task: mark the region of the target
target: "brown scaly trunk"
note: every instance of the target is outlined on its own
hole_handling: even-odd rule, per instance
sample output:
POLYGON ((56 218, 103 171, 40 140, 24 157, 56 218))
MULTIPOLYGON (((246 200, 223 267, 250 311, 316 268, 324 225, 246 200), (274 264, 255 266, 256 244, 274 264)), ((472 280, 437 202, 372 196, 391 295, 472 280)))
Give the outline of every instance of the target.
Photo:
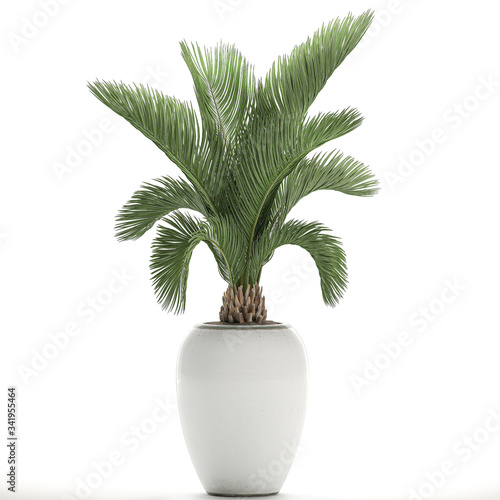
POLYGON ((243 287, 232 287, 229 285, 222 298, 223 302, 219 316, 221 322, 236 323, 252 323, 261 324, 267 319, 267 311, 265 308, 265 298, 262 294, 263 288, 257 285, 252 287, 248 286, 245 292, 243 292, 243 287))

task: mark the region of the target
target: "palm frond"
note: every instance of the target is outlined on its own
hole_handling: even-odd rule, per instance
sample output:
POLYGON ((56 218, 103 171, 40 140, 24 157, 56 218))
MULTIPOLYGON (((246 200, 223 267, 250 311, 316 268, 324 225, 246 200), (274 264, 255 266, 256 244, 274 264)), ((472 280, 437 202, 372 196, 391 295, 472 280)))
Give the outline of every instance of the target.
POLYGON ((362 118, 357 110, 349 108, 337 113, 321 113, 314 117, 299 121, 285 117, 275 120, 272 125, 255 130, 244 143, 240 144, 241 151, 234 169, 233 174, 238 191, 237 195, 232 197, 233 206, 232 210, 248 237, 246 276, 242 279, 244 287, 248 282, 248 275, 253 240, 265 226, 276 194, 282 182, 308 154, 327 142, 343 135, 353 130, 361 124, 362 118))
POLYGON ((256 86, 253 68, 235 47, 225 44, 219 44, 214 49, 202 48, 197 44, 188 45, 184 40, 181 44, 182 54, 191 74, 203 126, 213 151, 218 153, 217 161, 211 162, 209 175, 215 201, 224 196, 221 192, 228 177, 232 157, 235 153, 236 136, 245 126, 254 96, 256 86))
POLYGON ((199 243, 205 242, 215 257, 219 272, 224 280, 229 284, 234 285, 233 272, 242 268, 244 264, 241 247, 243 241, 237 231, 233 229, 229 220, 216 216, 206 219, 201 219, 180 211, 173 211, 169 216, 162 219, 163 224, 159 226, 158 232, 152 244, 152 252, 150 266, 153 284, 157 298, 164 309, 171 310, 177 313, 183 312, 185 307, 187 284, 192 253, 199 243))
POLYGON ((207 233, 207 240, 205 241, 214 255, 217 262, 219 272, 222 278, 230 285, 234 285, 243 272, 245 263, 246 240, 238 226, 234 224, 234 220, 230 217, 224 216, 211 216, 207 221, 206 227, 207 233))
POLYGON ((323 299, 326 304, 332 306, 338 303, 347 285, 347 271, 344 252, 341 246, 340 240, 332 235, 329 229, 317 222, 307 222, 295 220, 291 220, 282 225, 262 234, 254 244, 253 259, 251 267, 251 274, 260 278, 262 268, 272 257, 276 249, 284 245, 298 245, 308 252, 316 263, 320 278, 323 299))
POLYGON ((236 184, 240 192, 237 201, 240 205, 233 211, 240 216, 242 225, 250 236, 265 214, 279 185, 308 154, 324 144, 353 130, 361 124, 362 118, 357 110, 349 108, 337 113, 321 113, 314 117, 299 121, 283 117, 269 126, 257 129, 240 144, 240 154, 233 172, 236 184))
POLYGON ((148 138, 167 155, 170 160, 177 165, 206 203, 217 213, 217 209, 209 192, 210 183, 207 174, 207 165, 213 158, 205 135, 200 128, 197 116, 191 104, 172 97, 165 96, 161 92, 144 85, 128 85, 121 83, 96 80, 93 84, 88 85, 92 93, 102 102, 115 112, 124 118, 148 138))
POLYGON ((116 236, 119 241, 137 239, 150 229, 158 221, 173 211, 181 209, 189 209, 201 213, 207 218, 211 212, 195 189, 189 183, 182 179, 175 179, 166 176, 155 180, 156 184, 152 183, 144 183, 139 190, 135 192, 131 198, 118 213, 116 221, 116 236))
POLYGON ((332 190, 355 196, 373 196, 379 191, 378 182, 368 167, 349 156, 345 156, 337 150, 333 152, 317 154, 310 158, 304 158, 289 176, 284 179, 273 201, 271 225, 279 218, 283 222, 291 209, 303 198, 316 191, 323 190, 332 190))
POLYGON ((261 114, 278 114, 282 113, 303 115, 308 109, 333 73, 357 45, 371 24, 374 15, 373 11, 368 10, 356 18, 351 13, 343 19, 338 18, 317 30, 305 43, 295 47, 289 56, 282 56, 274 63, 262 82, 259 82, 257 94, 258 100, 258 107, 261 114))
POLYGON ((188 45, 184 40, 181 44, 182 54, 192 76, 203 125, 211 135, 216 136, 221 135, 226 149, 229 149, 236 135, 245 122, 249 107, 249 103, 253 98, 255 90, 255 80, 252 67, 235 47, 225 44, 219 44, 214 49, 202 48, 197 44, 188 45))

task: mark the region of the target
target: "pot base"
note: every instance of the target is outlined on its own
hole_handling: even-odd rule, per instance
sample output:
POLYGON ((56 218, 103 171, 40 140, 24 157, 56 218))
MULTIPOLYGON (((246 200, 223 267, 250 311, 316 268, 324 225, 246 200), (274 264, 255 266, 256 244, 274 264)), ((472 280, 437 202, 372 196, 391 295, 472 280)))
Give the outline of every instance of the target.
POLYGON ((276 495, 280 492, 266 493, 246 494, 226 494, 209 492, 207 491, 208 494, 213 496, 228 497, 260 497, 276 495))

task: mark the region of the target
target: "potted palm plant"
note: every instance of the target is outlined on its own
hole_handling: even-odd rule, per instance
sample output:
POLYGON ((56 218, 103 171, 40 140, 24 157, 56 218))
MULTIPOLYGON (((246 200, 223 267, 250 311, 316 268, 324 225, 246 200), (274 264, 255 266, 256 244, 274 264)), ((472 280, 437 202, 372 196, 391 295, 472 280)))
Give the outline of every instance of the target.
POLYGON ((314 153, 318 147, 357 128, 363 120, 357 110, 351 108, 309 116, 307 111, 334 71, 357 45, 373 19, 371 10, 357 17, 350 15, 322 26, 314 35, 287 55, 278 59, 263 79, 255 79, 253 68, 234 46, 221 44, 211 49, 181 42, 182 55, 193 78, 198 108, 146 86, 98 80, 88 85, 95 96, 149 138, 182 171, 182 178, 163 177, 144 184, 117 215, 116 235, 119 240, 136 240, 159 221, 158 232, 152 243, 151 269, 153 286, 162 308, 177 313, 184 312, 190 259, 197 244, 206 243, 228 288, 223 293, 218 320, 196 325, 181 345, 177 365, 177 387, 181 422, 188 450, 201 482, 208 493, 226 496, 268 495, 278 493, 288 473, 302 432, 307 400, 307 357, 302 341, 291 325, 268 320, 261 282, 262 269, 282 245, 298 245, 311 254, 319 271, 323 300, 330 306, 336 305, 346 286, 346 261, 339 239, 320 223, 289 219, 289 211, 304 197, 317 190, 333 190, 357 196, 372 196, 378 189, 376 179, 365 165, 339 152, 314 153))

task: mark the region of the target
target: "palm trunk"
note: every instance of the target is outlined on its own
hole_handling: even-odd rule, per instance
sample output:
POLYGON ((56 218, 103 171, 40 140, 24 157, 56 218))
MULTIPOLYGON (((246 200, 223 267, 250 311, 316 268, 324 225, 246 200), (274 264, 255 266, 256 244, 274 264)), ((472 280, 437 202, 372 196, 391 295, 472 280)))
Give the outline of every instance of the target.
POLYGON ((253 287, 247 286, 246 292, 243 292, 243 286, 238 287, 229 285, 222 298, 223 304, 220 310, 219 317, 221 322, 232 323, 252 323, 261 324, 267 319, 267 311, 265 307, 265 298, 263 295, 263 288, 258 285, 254 285, 253 287))

